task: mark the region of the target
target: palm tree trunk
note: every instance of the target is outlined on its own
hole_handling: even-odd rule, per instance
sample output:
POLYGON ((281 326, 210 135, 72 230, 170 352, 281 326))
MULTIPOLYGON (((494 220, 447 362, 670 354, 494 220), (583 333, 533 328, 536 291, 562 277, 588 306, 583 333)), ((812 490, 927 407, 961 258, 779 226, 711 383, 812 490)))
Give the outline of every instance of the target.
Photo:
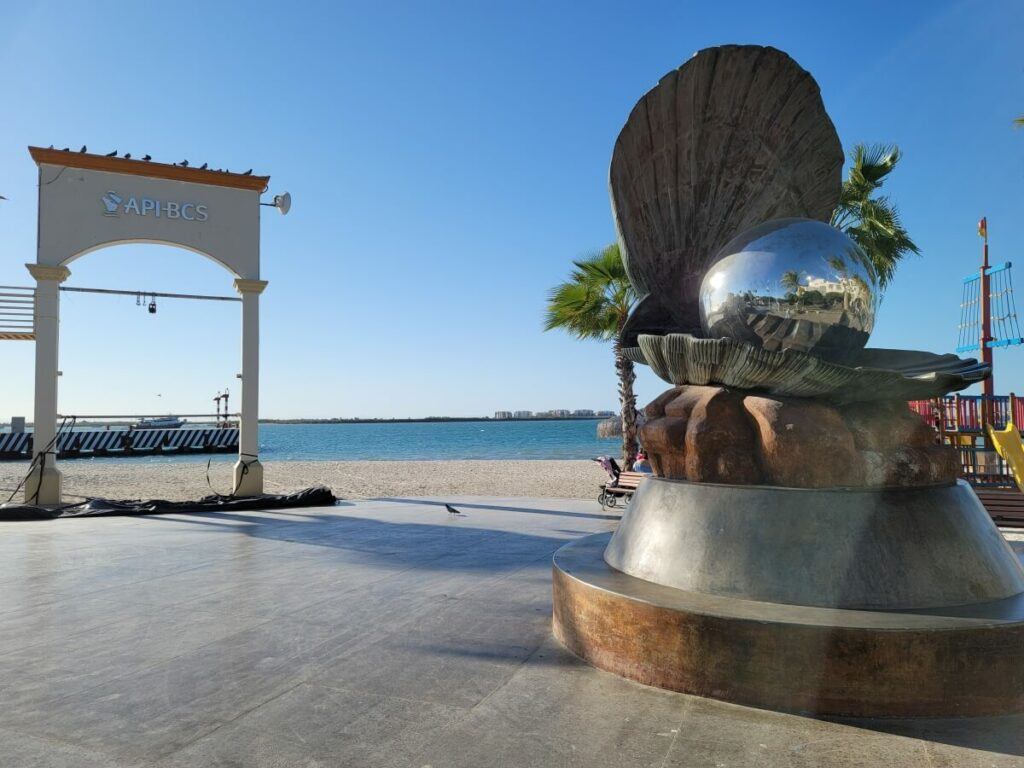
POLYGON ((634 364, 623 355, 618 337, 614 343, 615 365, 619 381, 618 386, 621 411, 622 433, 622 447, 623 469, 630 470, 638 449, 637 436, 636 397, 633 388, 635 380, 634 364))

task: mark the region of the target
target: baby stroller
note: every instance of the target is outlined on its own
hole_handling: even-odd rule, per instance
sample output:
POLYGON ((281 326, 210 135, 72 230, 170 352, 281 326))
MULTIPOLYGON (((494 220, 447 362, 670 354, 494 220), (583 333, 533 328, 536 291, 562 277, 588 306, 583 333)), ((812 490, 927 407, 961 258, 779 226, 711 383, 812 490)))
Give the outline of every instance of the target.
MULTIPOLYGON (((621 474, 621 469, 613 457, 607 456, 600 456, 593 459, 596 462, 609 474, 609 481, 601 485, 598 500, 602 507, 615 507, 619 496, 623 495, 621 491, 615 490, 618 489, 618 485, 621 474)), ((629 497, 633 494, 629 492, 629 497)), ((626 497, 625 501, 630 500, 626 497)))

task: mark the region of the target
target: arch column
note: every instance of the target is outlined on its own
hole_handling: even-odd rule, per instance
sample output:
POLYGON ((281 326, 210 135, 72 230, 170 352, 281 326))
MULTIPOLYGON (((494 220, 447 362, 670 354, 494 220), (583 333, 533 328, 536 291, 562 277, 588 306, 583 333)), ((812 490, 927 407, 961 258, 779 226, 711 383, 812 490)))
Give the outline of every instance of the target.
POLYGON ((25 264, 28 270, 37 282, 34 305, 35 363, 34 419, 33 438, 33 467, 25 483, 25 503, 55 506, 61 502, 61 475, 57 467, 57 446, 53 444, 56 433, 59 365, 59 286, 71 273, 65 266, 45 266, 37 264, 25 264))
POLYGON ((242 298, 242 339, 241 404, 239 420, 239 458, 234 468, 233 494, 240 496, 259 495, 263 493, 263 468, 258 457, 259 343, 259 297, 267 285, 267 281, 239 278, 234 281, 234 286, 242 298))

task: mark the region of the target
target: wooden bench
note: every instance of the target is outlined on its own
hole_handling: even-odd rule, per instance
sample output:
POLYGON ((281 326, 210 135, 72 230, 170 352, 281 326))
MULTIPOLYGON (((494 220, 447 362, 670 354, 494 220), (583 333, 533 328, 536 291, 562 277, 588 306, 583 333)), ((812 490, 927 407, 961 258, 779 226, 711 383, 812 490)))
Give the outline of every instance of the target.
POLYGON ((639 485, 644 479, 651 476, 647 473, 622 471, 617 482, 614 486, 609 483, 600 486, 601 491, 597 499, 603 508, 615 507, 619 499, 623 499, 623 504, 628 503, 639 485))
POLYGON ((1016 490, 975 488, 975 492, 985 508, 998 526, 1020 528, 1024 528, 1024 494, 1016 490))

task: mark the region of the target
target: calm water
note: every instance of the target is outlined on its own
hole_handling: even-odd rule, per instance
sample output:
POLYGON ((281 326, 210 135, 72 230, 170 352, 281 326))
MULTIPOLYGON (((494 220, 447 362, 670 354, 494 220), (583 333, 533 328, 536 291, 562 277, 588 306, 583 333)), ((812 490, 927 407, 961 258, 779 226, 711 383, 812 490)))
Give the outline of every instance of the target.
MULTIPOLYGON (((597 439, 596 434, 597 419, 567 421, 386 423, 352 424, 261 424, 260 429, 261 460, 382 460, 485 459, 586 459, 602 454, 616 454, 620 439, 597 439)), ((168 462, 206 462, 211 455, 194 454, 185 456, 79 459, 73 461, 124 461, 161 463, 168 462)), ((214 454, 213 461, 235 461, 234 454, 214 454)))

